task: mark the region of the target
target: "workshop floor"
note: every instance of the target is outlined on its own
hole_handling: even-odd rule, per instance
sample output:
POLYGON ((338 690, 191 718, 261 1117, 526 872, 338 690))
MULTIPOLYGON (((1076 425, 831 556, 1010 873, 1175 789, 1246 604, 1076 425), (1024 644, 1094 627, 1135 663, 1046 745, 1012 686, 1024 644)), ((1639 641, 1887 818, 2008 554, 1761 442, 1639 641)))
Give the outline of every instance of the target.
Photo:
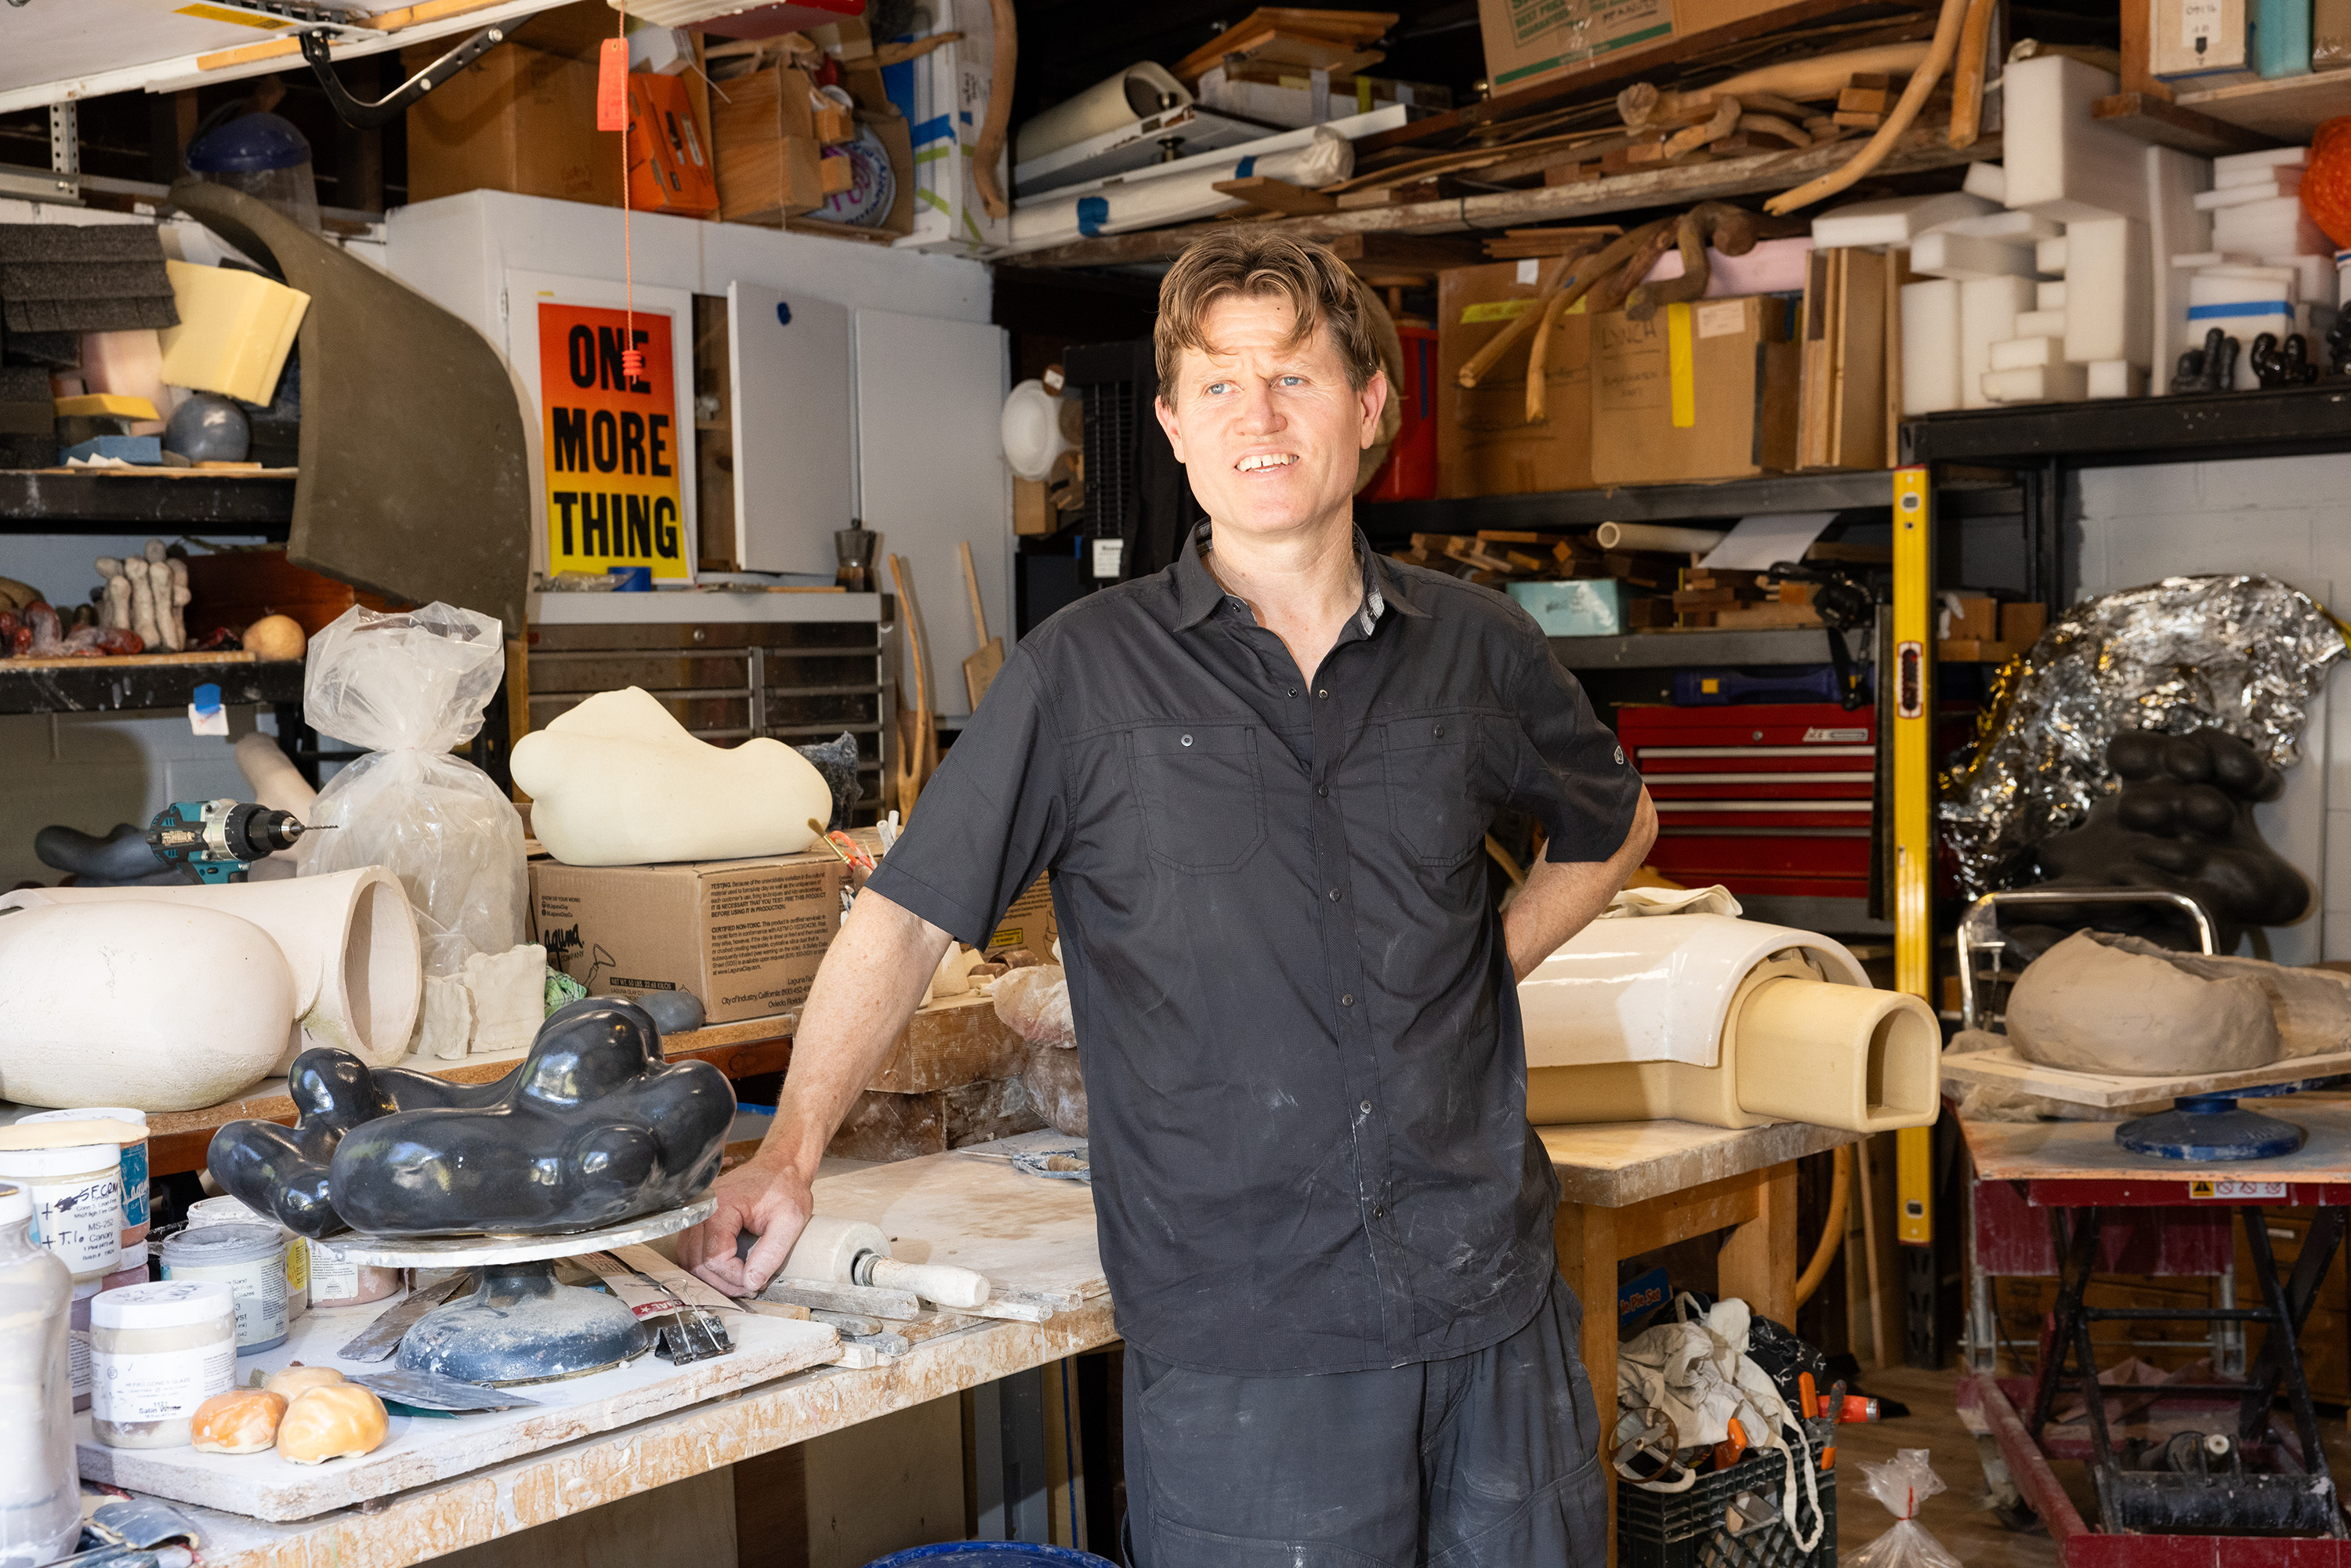
MULTIPOLYGON (((2045 1532, 2012 1533, 1980 1506, 1985 1486, 1974 1440, 1961 1425, 1954 1406, 1958 1373, 1888 1369, 1864 1375, 1863 1384, 1871 1394, 1904 1401, 1912 1413, 1903 1419, 1838 1429, 1839 1555, 1844 1559, 1892 1527, 1893 1516, 1862 1489, 1858 1462, 1890 1459, 1898 1448, 1928 1448, 1947 1490, 1927 1501, 1920 1518, 1925 1528, 1968 1568, 2058 1568, 2058 1552, 2045 1532)), ((2340 1413, 2322 1408, 2319 1426, 2331 1467, 2338 1477, 2351 1475, 2351 1432, 2340 1413)), ((2055 1472, 2086 1519, 2095 1516, 2086 1478, 2079 1465, 2058 1464, 2055 1472)))

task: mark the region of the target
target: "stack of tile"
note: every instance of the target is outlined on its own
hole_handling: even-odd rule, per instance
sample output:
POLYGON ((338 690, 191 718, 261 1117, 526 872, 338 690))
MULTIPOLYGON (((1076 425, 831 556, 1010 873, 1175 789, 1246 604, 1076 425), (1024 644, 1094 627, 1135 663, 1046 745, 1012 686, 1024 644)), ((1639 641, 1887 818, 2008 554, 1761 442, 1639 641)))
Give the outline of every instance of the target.
POLYGON ((93 225, 0 225, 0 321, 10 334, 71 334, 176 326, 179 319, 157 227, 148 224, 93 225))

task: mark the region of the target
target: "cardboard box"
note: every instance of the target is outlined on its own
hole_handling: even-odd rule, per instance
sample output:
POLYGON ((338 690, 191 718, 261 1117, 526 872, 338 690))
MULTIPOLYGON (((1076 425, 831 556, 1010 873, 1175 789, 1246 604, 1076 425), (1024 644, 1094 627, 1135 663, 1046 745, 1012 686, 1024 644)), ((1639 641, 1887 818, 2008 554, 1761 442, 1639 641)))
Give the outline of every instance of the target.
MULTIPOLYGON (((909 141, 914 177, 910 232, 896 242, 900 246, 972 253, 1007 242, 1010 218, 989 216, 973 179, 976 143, 987 116, 993 70, 993 21, 989 0, 943 0, 933 6, 936 30, 960 32, 963 36, 909 63, 912 81, 909 141)), ((1003 189, 1009 188, 1008 149, 998 153, 998 177, 1003 189)))
POLYGON ((806 72, 776 66, 724 82, 725 98, 712 104, 719 215, 726 221, 778 225, 788 216, 814 212, 831 195, 847 190, 852 168, 845 158, 826 159, 812 102, 813 83, 806 72))
POLYGON ((991 935, 984 951, 993 953, 1010 948, 1026 946, 1041 960, 1050 958, 1052 946, 1058 938, 1058 922, 1050 894, 1049 877, 1041 876, 1008 908, 991 935))
POLYGON ((529 862, 532 938, 547 947, 549 962, 598 994, 634 995, 683 988, 701 998, 708 1023, 716 1024, 797 1010, 841 922, 840 893, 849 870, 834 853, 820 852, 738 860, 628 866, 571 866, 547 859, 529 862))
POLYGON ((1591 424, 1593 481, 1600 485, 1707 482, 1789 470, 1794 464, 1800 389, 1800 345, 1793 340, 1791 302, 1765 295, 1669 305, 1643 323, 1616 311, 1593 319, 1591 424))
POLYGON ((2037 601, 2003 603, 1999 613, 2000 640, 2022 651, 2027 650, 2039 641, 2046 627, 2046 606, 2037 601))
POLYGON ((1661 53, 1674 44, 1693 44, 1706 34, 1786 10, 1802 16, 1804 8, 1781 0, 1479 0, 1479 12, 1490 92, 1498 97, 1544 82, 1584 73, 1597 64, 1661 53))
POLYGON ((638 209, 698 218, 714 216, 719 205, 711 156, 697 125, 686 82, 676 76, 633 72, 629 78, 630 200, 638 209))
POLYGON ((1509 583, 1505 591, 1532 616, 1546 636, 1611 636, 1628 632, 1625 612, 1629 585, 1613 579, 1509 583))
POLYGON ((1938 641, 1961 640, 1991 642, 2000 640, 2000 603, 1990 597, 1952 594, 1941 597, 1938 641))
POLYGON ((1525 418, 1527 348, 1514 347, 1470 390, 1458 386, 1458 372, 1481 348, 1532 307, 1540 289, 1570 264, 1565 258, 1544 258, 1447 269, 1438 275, 1437 493, 1447 497, 1588 488, 1593 483, 1589 421, 1591 318, 1579 308, 1560 319, 1546 356, 1547 421, 1531 425, 1525 418))
MULTIPOLYGON (((596 66, 591 59, 576 58, 515 43, 494 48, 407 110, 409 200, 416 203, 481 188, 607 205, 621 204, 621 155, 612 135, 595 131, 596 66)), ((413 72, 438 57, 434 47, 403 51, 402 64, 413 72)))

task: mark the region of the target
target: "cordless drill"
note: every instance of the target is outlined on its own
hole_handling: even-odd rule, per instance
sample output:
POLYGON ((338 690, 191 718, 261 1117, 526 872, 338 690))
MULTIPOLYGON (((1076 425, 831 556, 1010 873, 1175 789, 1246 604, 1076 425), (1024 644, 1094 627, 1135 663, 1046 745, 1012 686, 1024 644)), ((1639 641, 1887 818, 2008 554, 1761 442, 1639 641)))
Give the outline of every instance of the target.
POLYGON ((179 870, 189 881, 201 883, 231 883, 246 882, 250 862, 293 846, 306 832, 325 830, 308 828, 290 812, 228 799, 175 802, 155 816, 145 840, 160 859, 179 870))

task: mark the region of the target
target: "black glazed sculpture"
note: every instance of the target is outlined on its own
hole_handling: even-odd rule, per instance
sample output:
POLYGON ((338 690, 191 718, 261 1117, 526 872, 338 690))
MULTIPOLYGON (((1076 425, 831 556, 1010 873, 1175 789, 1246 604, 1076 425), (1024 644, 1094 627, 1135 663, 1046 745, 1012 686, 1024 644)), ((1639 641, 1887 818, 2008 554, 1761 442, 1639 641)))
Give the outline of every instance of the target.
MULTIPOLYGON (((2308 906, 2309 884, 2303 875, 2262 841, 2252 816, 2253 805, 2277 798, 2283 781, 2245 742, 2215 727, 2178 736, 2135 730, 2119 733, 2107 744, 2106 759, 2121 780, 2120 789, 2097 800, 2081 826, 2043 841, 2037 849, 2045 888, 2146 886, 2187 894, 2199 904, 2213 922, 2219 952, 2232 952, 2247 927, 2283 925, 2299 918, 2308 906)), ((2030 925, 2004 932, 2028 957, 2080 926, 2130 931, 2170 946, 2196 947, 2194 933, 2177 914, 2158 905, 2034 905, 2030 925)))
POLYGON ((2212 392, 2230 390, 2233 384, 2235 366, 2240 349, 2239 341, 2218 328, 2209 329, 2201 349, 2190 349, 2181 353, 2168 388, 2172 393, 2212 392))
POLYGON ((215 1134, 207 1160, 214 1177, 242 1200, 308 1236, 325 1236, 341 1225, 381 1237, 479 1232, 551 1236, 597 1228, 692 1202, 716 1178, 736 1099, 723 1073, 705 1061, 664 1062, 654 1021, 632 1002, 594 997, 562 1008, 545 1021, 525 1060, 502 1081, 465 1086, 401 1069, 372 1072, 347 1052, 314 1050, 298 1058, 292 1084, 303 1115, 294 1130, 252 1121, 227 1124, 215 1134))

